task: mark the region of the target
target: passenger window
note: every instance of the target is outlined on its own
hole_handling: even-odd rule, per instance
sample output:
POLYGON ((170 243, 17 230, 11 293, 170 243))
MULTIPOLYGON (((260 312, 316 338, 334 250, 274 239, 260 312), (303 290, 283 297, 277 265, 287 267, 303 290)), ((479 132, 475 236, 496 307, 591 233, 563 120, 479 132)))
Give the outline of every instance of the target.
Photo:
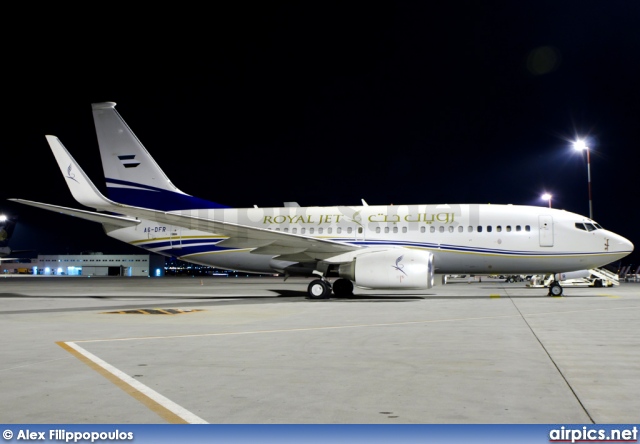
POLYGON ((363 228, 361 227, 358 228, 358 233, 361 234, 363 233, 363 228))
POLYGON ((331 227, 327 229, 328 234, 331 234, 332 232, 332 228, 331 227))
POLYGON ((423 225, 421 228, 420 226, 420 231, 421 233, 425 233, 426 231, 425 227, 423 225))
POLYGON ((502 227, 501 226, 497 226, 496 229, 497 232, 501 232, 502 231, 502 227))
POLYGON ((471 233, 472 231, 473 233, 473 228, 472 226, 468 226, 468 230, 467 231, 471 233))
POLYGON ((402 227, 402 231, 403 233, 407 233, 407 227, 405 226, 406 227, 402 227))
POLYGON ((449 226, 448 230, 451 234, 452 233, 454 232, 454 228, 453 226, 449 226))
POLYGON ((309 231, 310 234, 314 234, 314 228, 310 228, 309 231))
POLYGON ((288 228, 284 228, 284 232, 287 232, 288 234, 289 230, 288 228))
POLYGON ((458 232, 462 233, 464 231, 464 227, 460 225, 459 227, 458 225, 458 232))
POLYGON ((526 225, 525 227, 525 231, 530 232, 531 230, 531 229, 530 225, 526 225))
POLYGON ((521 226, 519 225, 516 226, 516 230, 517 232, 521 231, 521 226))
POLYGON ((307 229, 303 227, 302 229, 301 227, 301 234, 305 234, 306 230, 307 229))
POLYGON ((376 227, 376 233, 380 233, 380 227, 376 227))
POLYGON ((487 226, 487 232, 492 232, 492 226, 487 226))
POLYGON ((442 233, 444 232, 444 226, 440 226, 439 228, 439 232, 442 233))
MULTIPOLYGON (((339 235, 342 231, 342 228, 340 227, 337 228, 337 232, 339 235)), ((304 231, 304 228, 303 229, 304 231)))
POLYGON ((295 228, 292 228, 292 233, 295 234, 297 233, 297 228, 293 227, 295 228))
POLYGON ((434 226, 430 226, 430 232, 433 233, 435 232, 435 228, 434 226))
POLYGON ((512 230, 511 226, 506 226, 506 230, 507 232, 511 232, 512 230))
POLYGON ((478 226, 477 228, 477 232, 482 232, 482 226, 478 226))
POLYGON ((318 233, 321 234, 323 233, 323 229, 321 226, 318 230, 318 233))
POLYGON ((398 227, 393 227, 393 233, 397 233, 398 231, 398 227))
MULTIPOLYGON (((352 233, 352 227, 348 227, 347 229, 347 233, 350 234, 352 233)), ((313 228, 310 229, 313 230, 313 228)))
POLYGON ((389 227, 385 227, 384 230, 385 233, 389 233, 389 227))

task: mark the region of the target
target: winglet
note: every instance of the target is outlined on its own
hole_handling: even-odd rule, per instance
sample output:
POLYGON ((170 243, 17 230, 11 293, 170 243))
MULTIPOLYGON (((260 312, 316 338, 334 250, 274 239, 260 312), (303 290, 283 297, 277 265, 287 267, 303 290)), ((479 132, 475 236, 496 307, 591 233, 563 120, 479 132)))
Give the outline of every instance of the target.
POLYGON ((100 192, 62 144, 58 138, 47 134, 46 138, 52 150, 61 171, 74 198, 81 204, 91 208, 107 210, 113 210, 117 204, 107 198, 100 192))

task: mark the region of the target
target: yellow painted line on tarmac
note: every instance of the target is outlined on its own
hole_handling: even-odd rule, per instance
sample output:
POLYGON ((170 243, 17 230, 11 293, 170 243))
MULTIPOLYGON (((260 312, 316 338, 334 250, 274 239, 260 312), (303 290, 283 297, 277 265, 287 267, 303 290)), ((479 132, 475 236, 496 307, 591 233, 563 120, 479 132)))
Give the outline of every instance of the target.
POLYGON ((96 371, 160 416, 168 422, 174 424, 208 424, 204 420, 163 396, 101 359, 87 351, 73 342, 56 342, 57 344, 96 371))
POLYGON ((157 311, 161 313, 169 315, 171 315, 175 314, 168 311, 161 309, 157 308, 159 309, 154 309, 157 311))
POLYGON ((499 294, 492 294, 491 293, 490 298, 499 298, 502 296, 499 294))
POLYGON ((605 294, 600 294, 597 296, 612 298, 619 298, 621 297, 617 295, 605 294))
POLYGON ((199 309, 177 309, 169 308, 165 309, 159 308, 153 308, 151 309, 147 308, 145 309, 123 310, 108 312, 104 312, 101 314, 132 314, 155 315, 160 314, 165 315, 169 315, 186 314, 200 312, 205 310, 199 309))

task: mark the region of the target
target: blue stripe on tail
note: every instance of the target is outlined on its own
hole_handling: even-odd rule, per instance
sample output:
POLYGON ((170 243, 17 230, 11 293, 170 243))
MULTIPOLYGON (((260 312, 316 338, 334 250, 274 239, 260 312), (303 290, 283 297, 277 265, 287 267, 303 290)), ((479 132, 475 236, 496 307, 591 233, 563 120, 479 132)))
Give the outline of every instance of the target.
POLYGON ((227 206, 192 196, 145 185, 116 179, 106 178, 107 185, 108 197, 112 200, 116 202, 128 205, 165 211, 169 211, 199 209, 209 209, 230 208, 227 206), (111 185, 121 185, 127 188, 115 187, 111 185))

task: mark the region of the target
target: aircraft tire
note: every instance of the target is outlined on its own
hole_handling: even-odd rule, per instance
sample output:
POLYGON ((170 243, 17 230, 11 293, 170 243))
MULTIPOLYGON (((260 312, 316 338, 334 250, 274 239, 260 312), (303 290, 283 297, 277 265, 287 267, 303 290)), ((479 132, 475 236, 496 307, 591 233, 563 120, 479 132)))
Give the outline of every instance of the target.
POLYGON ((342 278, 335 281, 332 286, 334 295, 338 297, 347 297, 353 295, 353 285, 351 281, 347 279, 342 278))
POLYGON ((327 282, 323 280, 319 279, 314 279, 309 285, 307 291, 309 299, 325 299, 329 298, 329 295, 331 291, 331 288, 327 282))
POLYGON ((549 287, 549 296, 561 296, 563 292, 563 289, 561 285, 557 282, 552 282, 549 287))

